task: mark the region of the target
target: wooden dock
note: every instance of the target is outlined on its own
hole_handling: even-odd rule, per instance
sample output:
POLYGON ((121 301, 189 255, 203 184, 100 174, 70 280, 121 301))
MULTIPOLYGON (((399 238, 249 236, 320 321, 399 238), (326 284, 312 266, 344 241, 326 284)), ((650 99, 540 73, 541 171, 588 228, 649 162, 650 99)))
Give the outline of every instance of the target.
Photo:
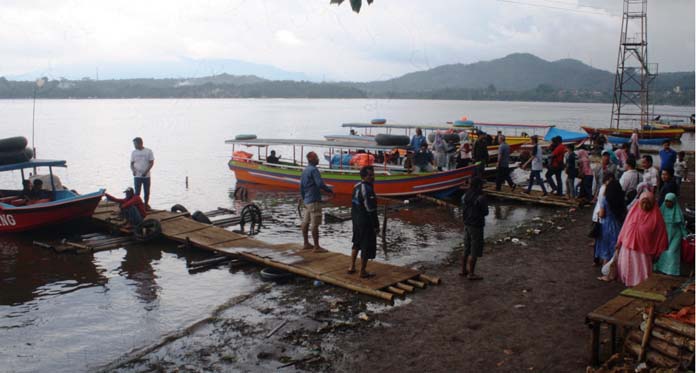
MULTIPOLYGON (((257 263, 276 268, 295 274, 383 299, 391 302, 395 296, 403 296, 417 288, 424 288, 431 284, 440 284, 439 278, 429 276, 413 269, 372 261, 368 265, 368 270, 377 274, 375 277, 364 279, 355 274, 346 273, 350 263, 350 256, 332 252, 316 253, 302 249, 301 244, 273 244, 251 238, 213 225, 201 223, 193 220, 187 214, 158 210, 151 210, 146 218, 160 221, 162 234, 166 238, 219 254, 233 256, 257 263)), ((116 203, 102 201, 93 214, 93 219, 109 229, 128 232, 122 228, 124 221, 118 218, 118 208, 116 203)))
POLYGON ((495 191, 495 183, 486 183, 483 188, 487 195, 494 197, 519 201, 551 206, 576 208, 580 206, 580 203, 575 199, 569 199, 564 196, 562 197, 550 193, 546 196, 543 196, 543 192, 532 189, 529 195, 523 192, 526 191, 526 187, 518 186, 514 191, 507 185, 503 185, 500 191, 495 191))

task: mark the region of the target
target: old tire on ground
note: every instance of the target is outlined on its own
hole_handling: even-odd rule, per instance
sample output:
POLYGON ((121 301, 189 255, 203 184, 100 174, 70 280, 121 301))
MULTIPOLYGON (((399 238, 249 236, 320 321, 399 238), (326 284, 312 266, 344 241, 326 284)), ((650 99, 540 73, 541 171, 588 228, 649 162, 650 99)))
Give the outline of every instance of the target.
POLYGON ((180 204, 176 204, 172 206, 170 210, 171 212, 180 213, 185 213, 189 211, 182 205, 180 204))
POLYGON ((195 211, 191 216, 192 219, 198 222, 204 223, 207 224, 212 224, 211 220, 204 214, 200 211, 195 211))
POLYGON ((260 271, 260 275, 263 280, 269 281, 273 281, 279 283, 287 282, 289 280, 293 277, 293 274, 276 268, 270 267, 265 267, 260 271))
POLYGON ((378 134, 375 138, 376 143, 379 145, 394 146, 405 146, 409 144, 410 140, 408 136, 402 135, 378 134))
POLYGON ((135 227, 133 233, 136 240, 142 242, 147 242, 157 238, 161 235, 161 225, 158 220, 150 219, 144 219, 139 225, 135 227))

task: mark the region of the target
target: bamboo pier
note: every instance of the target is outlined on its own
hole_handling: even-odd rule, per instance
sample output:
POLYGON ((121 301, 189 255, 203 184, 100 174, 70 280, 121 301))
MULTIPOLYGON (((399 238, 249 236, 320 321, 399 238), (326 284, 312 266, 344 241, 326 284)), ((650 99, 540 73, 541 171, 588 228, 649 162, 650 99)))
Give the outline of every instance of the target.
MULTIPOLYGON (((162 235, 166 238, 221 255, 232 256, 289 272, 392 302, 395 296, 403 296, 414 291, 415 288, 422 288, 440 283, 440 278, 428 276, 417 270, 370 260, 367 268, 377 276, 362 279, 356 274, 347 274, 351 256, 333 252, 316 253, 309 250, 303 250, 301 244, 273 244, 259 240, 212 225, 194 221, 187 214, 158 210, 151 210, 146 218, 157 220, 161 223, 162 235)), ((93 214, 93 219, 108 229, 125 232, 123 228, 124 221, 118 218, 118 207, 116 203, 102 201, 93 214)))
POLYGON ((580 204, 577 199, 571 199, 564 196, 557 196, 551 193, 544 197, 542 192, 532 189, 529 195, 525 193, 526 188, 522 186, 519 186, 514 190, 507 185, 503 185, 500 191, 495 191, 495 183, 487 183, 483 188, 487 195, 494 197, 519 201, 551 206, 576 208, 580 206, 580 204))

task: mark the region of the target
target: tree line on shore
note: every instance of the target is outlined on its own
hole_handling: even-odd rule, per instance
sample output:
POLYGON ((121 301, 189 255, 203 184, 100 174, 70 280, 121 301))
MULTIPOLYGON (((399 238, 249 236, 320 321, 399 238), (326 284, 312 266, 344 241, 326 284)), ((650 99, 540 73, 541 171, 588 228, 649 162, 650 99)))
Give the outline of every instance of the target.
MULTIPOLYGON (((612 99, 612 90, 558 88, 548 84, 541 84, 531 89, 518 90, 498 89, 492 84, 484 88, 447 88, 423 90, 385 90, 376 92, 348 83, 316 83, 305 81, 272 81, 260 79, 248 84, 233 84, 225 81, 217 82, 213 79, 207 79, 203 82, 187 79, 143 79, 95 80, 84 78, 80 80, 48 79, 43 87, 37 88, 33 81, 12 81, 0 76, 0 99, 20 99, 33 97, 55 99, 85 99, 90 98, 105 99, 148 98, 375 98, 410 99, 467 100, 581 102, 609 103, 612 99)), ((651 102, 655 104, 682 105, 694 105, 694 89, 693 85, 675 90, 669 83, 651 90, 651 102)))

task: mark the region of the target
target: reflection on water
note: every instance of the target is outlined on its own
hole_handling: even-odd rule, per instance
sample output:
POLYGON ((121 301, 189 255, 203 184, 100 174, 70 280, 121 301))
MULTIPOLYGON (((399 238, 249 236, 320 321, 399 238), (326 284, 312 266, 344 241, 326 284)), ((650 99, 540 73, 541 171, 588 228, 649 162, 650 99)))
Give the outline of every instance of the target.
POLYGON ((136 246, 128 249, 124 257, 121 265, 119 274, 134 282, 136 296, 146 305, 144 309, 150 310, 156 307, 157 296, 160 289, 156 281, 157 276, 153 267, 153 262, 158 262, 162 257, 161 249, 155 247, 141 246, 136 246))

